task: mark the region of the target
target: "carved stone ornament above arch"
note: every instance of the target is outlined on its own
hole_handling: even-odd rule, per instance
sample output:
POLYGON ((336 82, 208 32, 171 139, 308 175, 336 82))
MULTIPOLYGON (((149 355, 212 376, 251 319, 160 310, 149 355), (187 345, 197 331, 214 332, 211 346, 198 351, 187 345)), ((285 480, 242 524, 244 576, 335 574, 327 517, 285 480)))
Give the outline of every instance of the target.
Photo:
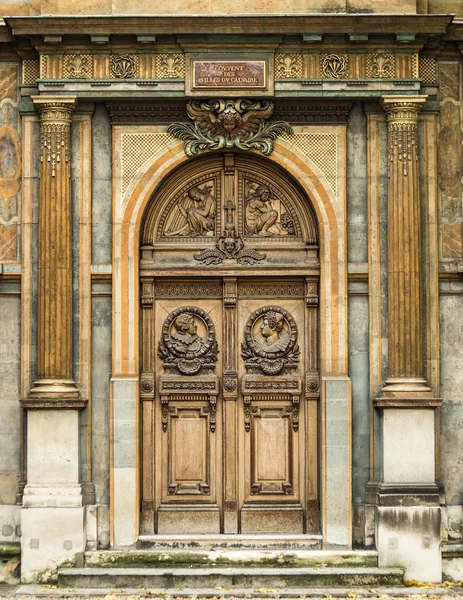
POLYGON ((216 241, 225 234, 229 237, 240 236, 247 246, 272 247, 289 244, 300 249, 310 246, 318 246, 318 225, 311 202, 292 178, 275 164, 255 154, 233 153, 228 152, 205 155, 189 161, 163 181, 153 195, 145 217, 141 238, 142 246, 152 246, 164 250, 169 247, 180 253, 184 250, 191 256, 200 249, 215 246, 216 241))

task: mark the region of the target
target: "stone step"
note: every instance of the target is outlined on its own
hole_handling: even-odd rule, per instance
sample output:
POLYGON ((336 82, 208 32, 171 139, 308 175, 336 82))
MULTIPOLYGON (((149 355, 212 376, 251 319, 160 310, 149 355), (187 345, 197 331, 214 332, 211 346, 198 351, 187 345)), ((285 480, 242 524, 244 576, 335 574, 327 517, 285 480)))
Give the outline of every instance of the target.
POLYGON ((189 588, 193 589, 204 588, 308 588, 366 586, 392 586, 401 585, 403 581, 403 573, 402 569, 357 568, 259 568, 201 568, 179 569, 133 568, 68 568, 59 570, 59 585, 72 588, 162 588, 189 588))
POLYGON ((158 568, 205 567, 213 568, 222 567, 276 567, 287 568, 334 567, 338 568, 355 567, 377 567, 377 551, 330 551, 298 549, 259 550, 246 548, 239 549, 231 548, 213 548, 209 550, 205 548, 189 548, 161 550, 101 551, 89 551, 84 554, 85 567, 92 568, 133 568, 154 567, 158 568))
POLYGON ((245 548, 269 550, 276 549, 321 549, 322 535, 284 534, 242 534, 174 535, 139 535, 138 544, 139 549, 193 549, 230 548, 241 549, 245 548))

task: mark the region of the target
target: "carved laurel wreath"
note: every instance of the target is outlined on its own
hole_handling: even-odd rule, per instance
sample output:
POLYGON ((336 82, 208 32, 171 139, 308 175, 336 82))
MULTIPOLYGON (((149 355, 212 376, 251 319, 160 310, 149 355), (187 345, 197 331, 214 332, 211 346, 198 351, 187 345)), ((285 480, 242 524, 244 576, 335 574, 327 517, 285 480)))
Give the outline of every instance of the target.
POLYGON ((192 306, 184 306, 176 309, 169 314, 165 320, 162 329, 162 337, 158 346, 158 354, 164 361, 164 366, 169 367, 175 367, 182 375, 195 375, 203 368, 213 369, 217 360, 218 352, 214 323, 210 317, 203 309, 192 306), (189 354, 179 351, 172 340, 171 331, 172 325, 178 316, 185 313, 196 316, 205 323, 207 331, 207 337, 202 340, 202 344, 199 351, 189 354))
POLYGON ((277 375, 285 368, 296 368, 300 351, 297 342, 297 326, 294 319, 290 313, 281 307, 272 305, 262 307, 254 311, 249 317, 244 330, 244 340, 241 353, 247 367, 258 367, 265 375, 277 375), (288 343, 285 349, 275 352, 266 352, 258 342, 254 339, 253 332, 254 325, 257 320, 269 311, 276 312, 282 314, 285 321, 289 328, 289 338, 288 343))

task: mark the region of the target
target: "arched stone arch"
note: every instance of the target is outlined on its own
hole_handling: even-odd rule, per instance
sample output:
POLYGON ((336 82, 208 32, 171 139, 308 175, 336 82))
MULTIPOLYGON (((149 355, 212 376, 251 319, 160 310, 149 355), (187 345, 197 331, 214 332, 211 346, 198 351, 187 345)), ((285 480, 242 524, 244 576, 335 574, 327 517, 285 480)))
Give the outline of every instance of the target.
MULTIPOLYGON (((182 142, 171 141, 141 165, 123 196, 119 180, 114 186, 113 261, 113 366, 112 389, 112 452, 111 487, 112 541, 118 545, 131 544, 137 539, 139 528, 138 421, 139 335, 139 271, 141 226, 146 209, 157 188, 166 177, 189 159, 185 156, 182 142), (120 447, 117 438, 117 422, 128 409, 131 415, 135 442, 130 467, 117 467, 117 457, 128 449, 120 447)), ((337 465, 337 478, 326 479, 327 467, 336 460, 329 453, 329 447, 337 445, 330 430, 330 416, 327 411, 327 399, 330 395, 339 396, 342 408, 337 417, 347 425, 350 421, 350 390, 347 374, 347 293, 345 186, 345 155, 339 163, 337 174, 337 195, 321 169, 289 140, 278 140, 269 161, 277 164, 293 177, 311 201, 318 221, 321 271, 319 295, 320 299, 321 329, 320 349, 322 384, 322 481, 323 495, 322 518, 325 542, 348 546, 350 543, 350 474, 346 482, 345 473, 351 474, 348 430, 338 446, 345 448, 345 465, 337 465)), ((337 127, 338 132, 344 145, 345 128, 337 127)), ((119 167, 118 156, 113 163, 119 167)))

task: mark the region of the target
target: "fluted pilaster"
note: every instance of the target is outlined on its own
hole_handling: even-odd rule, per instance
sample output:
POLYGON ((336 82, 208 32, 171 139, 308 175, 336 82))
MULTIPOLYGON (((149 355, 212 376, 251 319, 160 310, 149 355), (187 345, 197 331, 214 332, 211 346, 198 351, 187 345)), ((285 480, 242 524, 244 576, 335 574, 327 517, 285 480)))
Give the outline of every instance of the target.
POLYGON ((405 97, 384 97, 382 101, 388 124, 388 328, 388 378, 382 392, 410 392, 429 391, 424 377, 423 336, 423 311, 421 269, 421 219, 419 173, 418 132, 418 116, 427 96, 407 96, 405 97))
POLYGON ((70 171, 70 134, 71 118, 76 102, 74 98, 33 97, 34 103, 40 116, 41 134, 40 142, 41 148, 39 218, 38 239, 37 365, 37 379, 31 392, 30 397, 45 397, 58 400, 76 397, 78 392, 72 377, 72 227, 70 171))

